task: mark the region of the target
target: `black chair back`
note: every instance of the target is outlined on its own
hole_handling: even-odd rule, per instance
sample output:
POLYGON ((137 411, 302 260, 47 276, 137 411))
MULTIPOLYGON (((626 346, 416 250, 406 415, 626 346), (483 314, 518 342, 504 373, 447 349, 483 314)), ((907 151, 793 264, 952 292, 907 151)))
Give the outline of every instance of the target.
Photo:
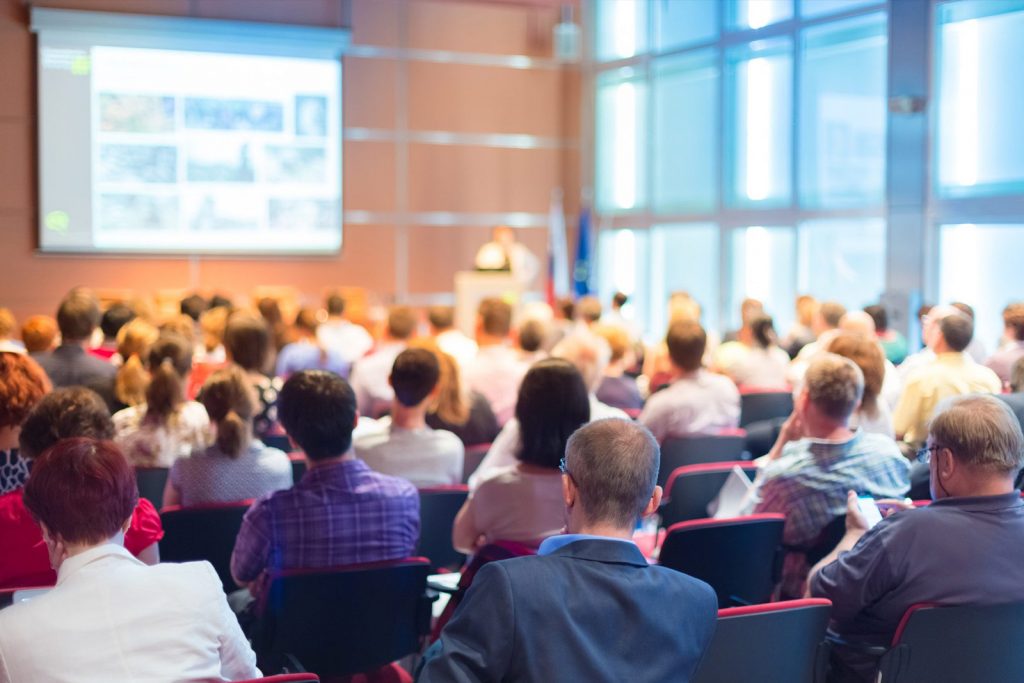
POLYGON ((241 501, 234 503, 198 506, 189 508, 173 507, 161 511, 161 521, 165 534, 160 543, 161 561, 180 562, 202 560, 209 561, 217 572, 227 594, 237 588, 230 571, 230 559, 243 518, 252 501, 241 501))
POLYGON ((943 607, 931 605, 915 605, 908 609, 894 638, 893 647, 881 657, 880 672, 885 683, 932 683, 939 681, 1024 681, 1024 651, 1016 645, 1024 641, 1024 602, 989 606, 965 606, 943 607))
POLYGON ((713 639, 693 679, 693 683, 712 683, 750 681, 761 683, 812 683, 823 678, 827 651, 824 641, 831 605, 828 600, 808 599, 720 610, 713 639))
POLYGON ((740 427, 744 427, 749 424, 760 421, 786 417, 793 412, 793 397, 791 392, 785 391, 772 391, 770 392, 761 392, 741 393, 740 427))
POLYGON ((272 579, 254 638, 254 646, 262 672, 279 672, 285 665, 298 663, 304 669, 322 676, 343 676, 376 669, 419 650, 422 636, 430 631, 431 601, 425 594, 429 563, 425 558, 409 558, 404 560, 323 570, 286 572, 272 579))
POLYGON ((664 487, 671 473, 677 468, 690 465, 740 460, 745 459, 745 434, 738 430, 736 434, 720 435, 696 435, 666 439, 661 446, 661 461, 658 479, 658 484, 664 487))
POLYGON ((468 488, 464 485, 459 486, 427 488, 419 489, 420 501, 420 538, 417 553, 430 559, 432 573, 436 573, 441 570, 457 571, 466 557, 452 547, 452 529, 455 517, 468 496, 468 488))
POLYGON ((163 496, 170 468, 158 467, 136 467, 135 474, 140 497, 149 500, 158 511, 162 507, 163 496))
POLYGON ((720 607, 757 604, 769 601, 781 570, 781 545, 785 517, 780 514, 758 514, 738 518, 694 520, 677 524, 669 528, 659 554, 659 563, 707 582, 717 593, 720 607))
POLYGON ((707 506, 718 494, 734 466, 741 467, 752 480, 756 473, 756 465, 748 461, 729 461, 721 463, 708 463, 681 467, 672 472, 665 487, 665 498, 659 511, 661 518, 661 525, 667 527, 683 521, 706 518, 708 515, 707 506))

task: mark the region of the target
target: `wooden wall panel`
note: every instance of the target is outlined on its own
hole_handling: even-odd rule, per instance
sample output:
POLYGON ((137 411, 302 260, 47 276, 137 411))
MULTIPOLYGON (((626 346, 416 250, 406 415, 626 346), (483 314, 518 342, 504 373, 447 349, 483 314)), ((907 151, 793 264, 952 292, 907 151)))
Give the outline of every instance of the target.
POLYGON ((441 2, 430 0, 419 0, 408 3, 408 26, 409 46, 413 48, 504 55, 525 55, 549 59, 552 55, 552 27, 558 20, 558 10, 554 7, 524 11, 522 7, 489 3, 441 2))
POLYGON ((393 128, 396 120, 396 83, 398 75, 398 61, 391 59, 373 59, 348 56, 343 62, 344 126, 349 127, 378 128, 393 128))
POLYGON ((349 141, 344 144, 344 190, 343 203, 346 210, 381 211, 394 211, 396 203, 395 196, 395 147, 393 143, 383 142, 349 141))

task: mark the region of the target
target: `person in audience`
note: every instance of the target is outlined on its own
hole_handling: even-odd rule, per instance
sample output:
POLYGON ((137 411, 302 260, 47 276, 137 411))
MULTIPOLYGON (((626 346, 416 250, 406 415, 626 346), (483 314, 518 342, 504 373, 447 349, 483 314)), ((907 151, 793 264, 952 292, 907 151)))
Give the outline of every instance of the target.
MULTIPOLYGON (((82 387, 58 388, 41 399, 24 421, 19 438, 19 456, 31 462, 62 440, 77 437, 108 440, 113 436, 113 424, 105 404, 96 393, 82 387)), ((9 588, 53 585, 58 577, 53 569, 38 526, 25 506, 22 496, 23 489, 19 488, 0 497, 0 588, 9 588)), ((131 524, 125 533, 124 544, 129 552, 147 564, 156 564, 159 560, 158 542, 164 536, 160 518, 153 505, 147 499, 139 499, 132 513, 131 524)))
POLYGON ((518 359, 510 340, 512 309, 508 303, 496 298, 486 298, 479 303, 476 327, 476 340, 479 348, 476 358, 463 369, 468 386, 486 397, 500 425, 504 425, 512 416, 515 409, 517 389, 528 367, 518 359))
POLYGON ((638 420, 649 429, 662 444, 668 438, 697 434, 711 434, 738 426, 740 413, 740 397, 736 386, 728 378, 710 373, 703 368, 703 359, 707 343, 706 333, 696 321, 683 319, 671 324, 666 337, 666 344, 671 364, 670 385, 649 398, 638 420))
POLYGON ((24 343, 14 338, 18 330, 16 319, 9 309, 0 307, 0 352, 6 352, 25 353, 26 349, 24 343))
POLYGON ((298 311, 292 328, 295 340, 281 349, 277 357, 275 375, 284 379, 296 372, 309 369, 320 369, 330 371, 344 378, 348 377, 350 366, 337 351, 323 345, 317 337, 319 324, 314 309, 303 308, 298 311))
POLYGON ((1024 358, 1020 358, 1014 363, 1011 370, 1010 381, 1010 387, 1011 393, 998 395, 998 397, 1009 406, 1017 417, 1024 430, 1024 358))
POLYGON ((886 368, 886 359, 878 343, 873 339, 849 332, 843 332, 836 336, 827 347, 826 351, 848 358, 860 368, 864 378, 864 387, 861 402, 851 417, 849 425, 851 429, 859 428, 866 432, 883 435, 891 439, 895 436, 892 421, 891 411, 886 400, 881 394, 886 368))
POLYGON ((327 296, 325 303, 327 319, 318 326, 316 332, 317 339, 323 347, 336 353, 350 367, 358 360, 367 354, 373 347, 373 338, 365 328, 348 320, 345 316, 346 301, 340 294, 333 292, 327 296))
POLYGON ((917 603, 983 605, 1024 600, 1024 504, 1013 482, 1024 461, 1024 436, 1011 410, 993 396, 968 395, 946 398, 935 414, 920 460, 928 463, 933 503, 927 507, 903 509, 890 515, 870 529, 858 509, 855 492, 847 494, 846 534, 838 546, 811 571, 809 594, 832 600, 831 630, 853 646, 833 645, 833 679, 863 681, 873 680, 876 661, 858 651, 856 644, 888 646, 907 607, 917 603))
POLYGON ((179 303, 179 309, 181 314, 186 315, 192 320, 194 324, 198 324, 201 316, 208 309, 207 301, 196 292, 182 299, 179 303))
POLYGON ((741 352, 733 356, 730 363, 724 367, 720 366, 722 372, 728 376, 739 386, 757 387, 762 389, 783 390, 788 387, 786 377, 790 359, 787 353, 777 345, 777 337, 771 316, 761 314, 755 317, 743 328, 739 332, 741 340, 720 345, 716 360, 727 346, 734 344, 741 346, 741 352))
POLYGON ((394 395, 388 380, 395 358, 404 350, 415 333, 418 323, 415 311, 408 306, 394 306, 389 309, 385 332, 382 340, 374 352, 358 361, 352 369, 351 386, 356 395, 360 414, 370 417, 377 417, 386 412, 390 405, 394 395))
POLYGON ((909 351, 906 338, 898 331, 889 328, 888 312, 884 305, 880 304, 867 306, 863 309, 874 321, 876 335, 887 360, 896 366, 904 361, 909 351))
POLYGON ((55 319, 44 315, 34 315, 26 319, 21 329, 21 338, 26 352, 35 356, 47 353, 54 349, 58 334, 58 327, 55 319))
POLYGON ((271 339, 270 330, 265 320, 244 312, 235 312, 229 319, 225 332, 224 345, 228 361, 242 369, 256 394, 258 402, 257 411, 253 418, 253 431, 257 439, 262 439, 279 431, 276 405, 278 396, 283 384, 283 378, 266 376, 264 370, 269 363, 271 339))
POLYGON ((768 455, 759 460, 756 481, 756 513, 781 513, 786 515, 783 542, 793 550, 786 556, 781 590, 784 599, 802 596, 808 569, 805 555, 797 548, 810 548, 827 525, 845 512, 847 490, 879 498, 903 497, 909 487, 909 465, 892 438, 849 428, 849 420, 862 400, 864 381, 860 368, 850 359, 822 351, 811 361, 802 390, 796 400, 793 412, 784 424, 777 440, 768 455))
POLYGON ((753 298, 746 298, 742 300, 740 307, 741 321, 741 327, 737 330, 727 332, 723 338, 723 343, 739 341, 747 344, 752 337, 750 326, 753 320, 758 317, 765 315, 763 302, 753 298))
POLYGON ((453 306, 432 306, 427 311, 430 333, 440 350, 454 358, 461 367, 466 367, 475 357, 478 349, 477 343, 455 327, 455 311, 453 306))
POLYGON ((575 315, 575 301, 570 297, 558 297, 551 310, 552 315, 542 347, 544 351, 549 352, 559 342, 573 330, 575 315))
POLYGON ((492 442, 499 432, 497 421, 486 398, 482 394, 469 390, 462 381, 459 365, 452 356, 440 350, 432 339, 422 339, 411 342, 410 347, 427 349, 433 353, 438 361, 440 373, 434 397, 428 404, 428 410, 424 420, 431 429, 449 431, 456 435, 465 446, 476 446, 492 442))
POLYGON ((600 321, 603 309, 600 300, 595 296, 589 295, 580 298, 577 302, 575 311, 577 322, 586 329, 590 329, 600 321))
POLYGON ((528 318, 519 325, 515 334, 519 361, 528 367, 538 361, 548 357, 548 353, 543 348, 544 341, 548 335, 548 326, 543 320, 536 318, 528 318))
POLYGON ((113 386, 116 369, 113 365, 85 352, 100 319, 100 312, 94 296, 82 290, 72 290, 60 304, 57 314, 57 322, 61 337, 61 344, 51 352, 33 354, 34 358, 46 372, 55 387, 76 386, 85 386, 99 393, 110 406, 113 396, 113 386))
POLYGON ((24 505, 41 528, 43 549, 58 572, 59 584, 47 593, 0 611, 0 681, 49 680, 115 681, 168 680, 190 681, 239 680, 260 677, 255 657, 225 599, 220 580, 208 561, 148 566, 131 555, 124 545, 139 498, 132 467, 112 442, 75 437, 61 442, 38 458, 23 494, 24 505))
MULTIPOLYGON (((989 355, 982 341, 977 335, 973 335, 972 338, 965 351, 976 363, 984 364, 989 355)), ((975 321, 975 312, 972 306, 963 302, 952 302, 951 306, 959 311, 970 319, 973 325, 975 321)))
POLYGON ((985 361, 985 365, 995 373, 1006 387, 1010 385, 1012 367, 1017 360, 1024 357, 1024 302, 1015 302, 1006 306, 1003 311, 1004 332, 1003 336, 1004 344, 985 361))
POLYGON ((594 331, 607 342, 611 351, 610 360, 605 369, 595 394, 598 401, 625 411, 640 410, 644 405, 635 378, 626 374, 625 369, 635 364, 635 358, 628 331, 623 327, 616 325, 600 325, 594 331))
POLYGON ((468 593, 426 658, 419 680, 423 683, 450 681, 558 681, 612 680, 689 681, 711 641, 717 617, 717 596, 707 584, 679 572, 648 563, 630 539, 640 519, 657 511, 663 491, 656 485, 660 453, 654 437, 642 427, 626 420, 606 419, 579 428, 568 441, 559 482, 567 533, 546 538, 535 556, 488 563, 478 572, 468 593))
POLYGON ((518 463, 509 466, 493 468, 483 475, 456 517, 453 527, 453 546, 463 552, 470 553, 485 544, 497 540, 515 541, 535 546, 546 537, 559 533, 565 523, 559 466, 568 438, 576 429, 590 420, 589 394, 580 372, 568 361, 553 358, 538 362, 527 372, 520 387, 516 407, 518 446, 515 452, 518 463))
POLYGON ((625 308, 629 300, 629 296, 621 291, 618 291, 613 294, 610 304, 610 309, 603 314, 601 321, 604 325, 614 327, 622 328, 628 335, 630 343, 636 343, 641 337, 641 331, 632 317, 628 317, 625 308))
POLYGON ((0 351, 0 495, 23 487, 28 475, 28 460, 19 456, 18 443, 22 425, 35 405, 51 390, 51 384, 46 374, 34 360, 23 353, 0 351))
POLYGON ((781 341, 780 346, 789 353, 790 358, 795 358, 803 347, 815 341, 815 335, 812 329, 813 322, 819 306, 818 301, 812 296, 806 294, 798 296, 795 303, 796 321, 781 341))
POLYGON ((973 321, 965 315, 954 309, 939 319, 938 323, 930 322, 926 327, 928 334, 926 341, 934 357, 932 361, 921 364, 907 376, 902 395, 894 411, 893 420, 896 437, 914 449, 924 442, 928 432, 927 425, 940 401, 950 396, 975 392, 999 394, 1003 384, 993 371, 974 362, 965 352, 973 335, 973 321))
POLYGON ((194 449, 204 450, 209 441, 209 419, 205 409, 199 402, 186 400, 185 387, 192 364, 192 350, 185 340, 178 336, 164 335, 153 344, 148 353, 147 365, 151 378, 146 391, 146 402, 117 412, 113 417, 116 433, 115 440, 132 463, 139 467, 170 467, 177 458, 187 455, 194 449))
POLYGON ((419 495, 410 482, 374 472, 354 455, 352 433, 358 418, 355 395, 351 387, 335 373, 309 369, 290 376, 279 396, 279 419, 290 438, 305 453, 310 467, 301 480, 289 489, 273 493, 256 501, 245 516, 232 553, 231 572, 237 583, 249 589, 233 597, 236 612, 248 609, 255 597, 263 594, 270 571, 292 569, 311 569, 405 558, 413 553, 419 538, 419 495))
POLYGON ((834 301, 825 301, 818 306, 811 324, 811 328, 816 340, 805 345, 793 360, 788 377, 789 383, 793 386, 799 386, 810 361, 814 356, 826 347, 833 337, 839 333, 839 327, 842 320, 847 311, 843 305, 834 301))
POLYGON ((208 309, 223 308, 226 310, 229 315, 234 309, 234 303, 229 297, 216 291, 210 298, 208 302, 208 309))
POLYGON ((407 348, 397 356, 389 380, 395 392, 390 416, 381 418, 373 428, 354 437, 355 453, 374 471, 407 479, 419 488, 457 484, 461 482, 464 456, 464 445, 455 434, 444 430, 436 430, 427 425, 425 419, 429 404, 436 398, 441 367, 434 353, 423 348, 407 348))
POLYGON ((271 297, 263 297, 258 300, 257 305, 258 312, 267 325, 271 333, 271 338, 273 342, 274 356, 286 345, 290 342, 290 331, 284 321, 279 302, 271 297))
POLYGON ((165 319, 158 325, 158 329, 161 334, 168 334, 177 336, 186 341, 191 346, 195 346, 196 330, 196 326, 190 317, 184 314, 180 314, 171 316, 165 319))
POLYGON ((204 451, 194 451, 187 457, 177 459, 171 468, 163 498, 163 506, 180 505, 185 507, 209 503, 225 503, 257 498, 271 492, 288 488, 292 485, 291 463, 286 454, 275 448, 268 447, 253 436, 253 419, 259 407, 253 388, 244 370, 237 366, 229 366, 215 372, 205 384, 200 394, 200 400, 207 412, 216 436, 214 443, 204 451))
POLYGON ((136 406, 145 402, 146 390, 151 379, 143 361, 147 356, 151 347, 159 337, 159 331, 150 323, 140 318, 136 318, 121 327, 118 333, 118 343, 116 357, 122 360, 115 376, 114 396, 121 409, 131 406, 136 406))
POLYGON ((212 365, 219 365, 226 362, 226 354, 223 344, 223 340, 230 308, 226 306, 217 306, 209 308, 200 315, 199 322, 199 328, 201 335, 201 343, 195 347, 194 362, 212 365))
MULTIPOLYGON (((642 395, 650 395, 667 387, 676 374, 666 343, 664 338, 644 356, 642 376, 638 380, 642 395)), ((668 328, 678 321, 689 321, 699 325, 702 312, 700 303, 685 291, 676 291, 670 295, 667 308, 668 328)), ((705 350, 701 363, 706 366, 711 366, 720 341, 713 331, 709 334, 705 329, 705 350)))
POLYGON ((136 317, 135 311, 125 303, 115 303, 103 312, 100 322, 100 328, 103 334, 103 341, 100 346, 88 349, 91 354, 104 360, 111 361, 117 352, 119 331, 136 317))

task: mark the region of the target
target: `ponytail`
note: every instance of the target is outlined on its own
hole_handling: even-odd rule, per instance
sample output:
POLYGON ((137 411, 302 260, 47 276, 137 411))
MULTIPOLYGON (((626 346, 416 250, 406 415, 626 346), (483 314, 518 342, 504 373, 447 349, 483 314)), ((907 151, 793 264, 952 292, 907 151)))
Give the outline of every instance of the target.
POLYGON ((149 373, 145 369, 141 359, 136 353, 125 360, 124 364, 119 368, 115 378, 115 387, 114 391, 116 399, 127 406, 134 406, 146 402, 147 391, 150 381, 149 373))
POLYGON ((211 420, 216 426, 216 445, 220 451, 233 458, 239 457, 248 446, 252 439, 252 419, 258 408, 258 403, 255 392, 244 371, 237 366, 232 365, 217 371, 206 381, 199 395, 199 401, 204 405, 211 420))
POLYGON ((182 378, 177 372, 171 359, 165 357, 152 372, 152 378, 146 391, 147 417, 153 417, 161 423, 165 423, 184 401, 184 383, 182 378))
POLYGON ((233 458, 238 458, 251 439, 251 424, 244 420, 233 408, 221 420, 216 423, 217 432, 216 445, 223 452, 233 458))

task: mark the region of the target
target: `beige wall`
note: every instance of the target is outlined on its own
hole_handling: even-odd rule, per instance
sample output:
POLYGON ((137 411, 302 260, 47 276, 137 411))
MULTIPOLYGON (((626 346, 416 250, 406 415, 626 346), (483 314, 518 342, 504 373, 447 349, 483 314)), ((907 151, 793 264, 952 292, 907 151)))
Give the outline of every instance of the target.
POLYGON ((335 285, 366 286, 381 303, 396 300, 427 301, 450 293, 453 272, 470 266, 475 249, 488 238, 492 214, 525 213, 533 225, 519 231, 521 240, 541 256, 546 252, 547 230, 542 226, 553 187, 565 188, 567 212, 577 211, 579 72, 551 61, 551 28, 557 20, 556 1, 336 0, 35 0, 37 6, 351 27, 353 48, 344 61, 344 206, 346 214, 343 250, 338 256, 272 259, 76 257, 36 254, 35 53, 24 0, 0 0, 0 279, 0 306, 10 306, 18 316, 52 311, 63 292, 80 283, 101 289, 136 289, 144 292, 181 288, 224 291, 242 298, 258 285, 292 285, 314 303, 324 289, 335 285), (541 148, 519 149, 491 134, 529 135, 541 148), (445 145, 417 134, 428 131, 460 134, 445 145), (527 68, 513 68, 502 61, 507 54, 532 57, 527 68), (439 51, 455 54, 452 62, 438 62, 439 51))

